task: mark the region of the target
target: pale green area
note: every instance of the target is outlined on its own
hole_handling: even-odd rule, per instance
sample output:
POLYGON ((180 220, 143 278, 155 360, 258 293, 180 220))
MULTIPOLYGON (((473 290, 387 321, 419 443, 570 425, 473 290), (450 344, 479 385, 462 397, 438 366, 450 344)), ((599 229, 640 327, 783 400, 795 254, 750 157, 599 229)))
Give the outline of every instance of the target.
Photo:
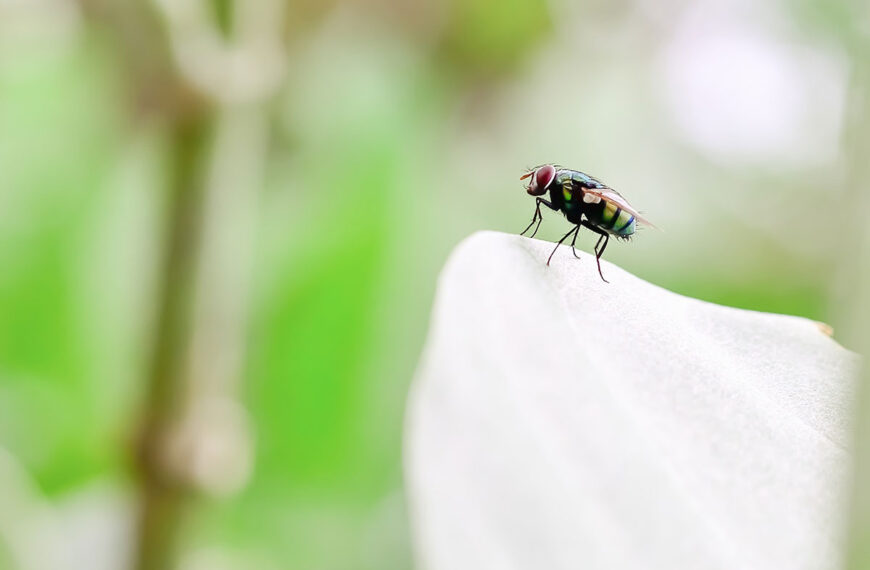
MULTIPOLYGON (((455 0, 452 7, 344 4, 295 12, 297 34, 290 45, 286 83, 268 107, 270 146, 258 208, 243 393, 256 433, 256 466, 248 486, 231 498, 203 502, 187 525, 185 547, 225 549, 240 568, 409 568, 409 549, 401 487, 403 399, 424 339, 437 274, 452 246, 477 228, 518 232, 529 222, 534 206, 517 179, 525 167, 549 160, 569 163, 618 187, 667 231, 643 231, 633 244, 611 244, 607 257, 652 283, 712 302, 833 322, 843 314, 837 248, 848 236, 839 200, 847 167, 836 159, 818 166, 716 164, 684 141, 652 92, 660 78, 652 55, 668 31, 622 7, 593 1, 563 17, 539 0, 455 0), (558 71, 583 79, 566 104, 558 71), (722 197, 737 190, 737 205, 722 197)), ((130 80, 112 36, 84 18, 71 22, 69 34, 52 29, 49 6, 35 36, 9 35, 0 46, 0 445, 28 472, 42 497, 58 504, 94 482, 131 486, 129 442, 137 417, 149 347, 166 175, 166 132, 132 119, 130 80)), ((809 45, 841 45, 845 23, 836 2, 800 2, 787 15, 809 45)), ((568 229, 565 222, 546 214, 540 237, 556 239, 568 229)), ((221 29, 232 30, 221 1, 221 29)), ((6 548, 0 540, 0 566, 5 567, 6 548)), ((554 263, 574 262, 562 252, 554 263)), ((591 256, 579 262, 594 271, 591 256)))

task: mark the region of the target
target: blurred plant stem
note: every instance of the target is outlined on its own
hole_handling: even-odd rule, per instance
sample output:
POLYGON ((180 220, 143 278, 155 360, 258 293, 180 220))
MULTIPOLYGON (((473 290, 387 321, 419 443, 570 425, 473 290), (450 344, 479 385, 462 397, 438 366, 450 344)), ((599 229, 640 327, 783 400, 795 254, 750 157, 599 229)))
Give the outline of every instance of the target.
POLYGON ((158 297, 158 309, 144 411, 144 418, 138 442, 138 465, 140 481, 140 519, 138 525, 136 567, 142 570, 153 570, 171 567, 178 529, 187 494, 184 483, 166 463, 164 450, 179 411, 180 390, 183 380, 183 361, 189 335, 190 293, 196 246, 196 237, 202 205, 202 189, 198 179, 198 164, 202 157, 212 113, 204 113, 173 125, 170 146, 173 164, 169 193, 168 220, 158 297))
POLYGON ((280 12, 279 0, 261 0, 244 3, 223 2, 180 5, 136 0, 115 3, 90 0, 82 4, 115 34, 136 89, 136 113, 163 127, 167 135, 169 175, 153 338, 137 447, 140 510, 136 538, 135 567, 140 570, 168 569, 177 566, 178 543, 186 513, 198 492, 225 495, 244 485, 251 467, 251 438, 246 415, 238 400, 247 312, 248 279, 257 190, 261 185, 268 134, 265 108, 279 82, 274 69, 281 68, 276 12, 280 12), (226 38, 238 10, 244 10, 244 38, 226 38), (236 48, 247 60, 241 71, 233 65, 236 48), (204 33, 209 39, 204 49, 201 42, 204 33))
POLYGON ((845 211, 851 212, 849 227, 855 228, 849 245, 844 248, 843 266, 849 291, 840 304, 846 329, 844 339, 849 345, 857 348, 865 357, 862 376, 857 383, 853 481, 849 506, 850 510, 849 545, 847 556, 847 569, 858 570, 870 568, 870 364, 870 327, 870 232, 863 221, 870 206, 870 92, 870 35, 866 26, 870 21, 870 8, 855 2, 850 48, 853 64, 852 81, 847 119, 847 137, 849 164, 849 189, 845 211))
POLYGON ((226 495, 235 492, 246 482, 252 465, 252 439, 245 411, 238 402, 247 316, 248 279, 256 200, 267 137, 265 114, 255 107, 238 109, 219 107, 186 123, 176 124, 170 137, 173 163, 159 307, 140 445, 141 509, 139 528, 137 567, 141 570, 171 568, 184 515, 194 494, 226 495))

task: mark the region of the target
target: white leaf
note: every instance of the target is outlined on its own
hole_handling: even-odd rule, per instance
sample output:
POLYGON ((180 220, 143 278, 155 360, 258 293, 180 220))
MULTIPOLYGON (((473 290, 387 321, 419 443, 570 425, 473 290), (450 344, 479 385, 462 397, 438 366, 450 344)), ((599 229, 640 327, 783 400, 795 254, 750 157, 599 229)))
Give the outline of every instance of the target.
POLYGON ((422 570, 492 569, 835 569, 842 560, 844 489, 850 466, 849 405, 858 358, 822 333, 817 323, 800 318, 738 310, 679 296, 643 281, 606 262, 602 266, 610 284, 600 281, 592 254, 576 261, 565 246, 545 265, 553 244, 495 233, 479 233, 459 245, 442 273, 427 346, 410 396, 406 438, 406 472, 417 558, 422 570))

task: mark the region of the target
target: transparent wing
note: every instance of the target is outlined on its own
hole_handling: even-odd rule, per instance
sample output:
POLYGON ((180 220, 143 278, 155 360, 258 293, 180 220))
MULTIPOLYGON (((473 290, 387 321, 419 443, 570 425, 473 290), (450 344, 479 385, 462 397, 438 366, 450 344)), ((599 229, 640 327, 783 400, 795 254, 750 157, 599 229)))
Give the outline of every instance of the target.
POLYGON ((628 202, 623 196, 616 191, 610 188, 584 188, 583 192, 587 195, 615 204, 623 210, 628 212, 634 216, 636 220, 645 225, 652 228, 658 229, 653 223, 648 220, 633 207, 628 202))

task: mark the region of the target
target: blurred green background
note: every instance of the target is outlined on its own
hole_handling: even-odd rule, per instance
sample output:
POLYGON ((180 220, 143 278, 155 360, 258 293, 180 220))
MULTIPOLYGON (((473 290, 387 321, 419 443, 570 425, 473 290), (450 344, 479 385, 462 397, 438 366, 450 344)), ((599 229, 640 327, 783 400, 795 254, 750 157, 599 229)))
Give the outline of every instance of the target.
MULTIPOLYGON (((800 315, 848 327, 865 192, 868 121, 867 7, 856 1, 593 0, 330 1, 234 0, 1 0, 0 19, 0 568, 161 568, 175 560, 182 569, 384 569, 412 567, 401 471, 403 402, 423 341, 439 268, 455 243, 479 228, 519 233, 534 210, 517 177, 529 166, 554 161, 589 172, 617 188, 663 229, 609 248, 608 259, 655 284, 701 299, 752 309, 800 315)), ((565 220, 547 213, 539 238, 557 239, 568 229, 565 220)))

